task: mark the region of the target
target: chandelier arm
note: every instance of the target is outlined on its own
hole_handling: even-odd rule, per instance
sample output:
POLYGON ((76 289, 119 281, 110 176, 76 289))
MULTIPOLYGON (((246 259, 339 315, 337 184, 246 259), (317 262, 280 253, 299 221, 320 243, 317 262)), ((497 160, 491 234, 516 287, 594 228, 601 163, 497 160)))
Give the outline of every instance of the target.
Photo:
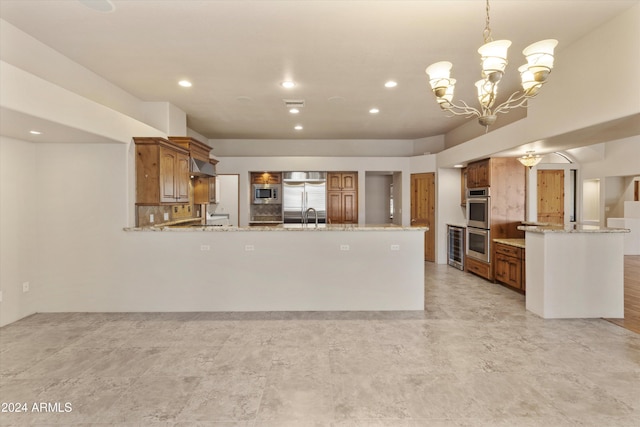
POLYGON ((451 102, 448 102, 448 107, 441 107, 455 115, 465 115, 469 117, 475 116, 480 118, 483 114, 477 109, 468 105, 464 100, 460 100, 461 105, 457 105, 451 102))
POLYGON ((494 115, 503 112, 508 112, 508 110, 524 106, 529 98, 533 96, 529 96, 525 93, 521 93, 519 90, 510 96, 507 100, 494 109, 494 115))

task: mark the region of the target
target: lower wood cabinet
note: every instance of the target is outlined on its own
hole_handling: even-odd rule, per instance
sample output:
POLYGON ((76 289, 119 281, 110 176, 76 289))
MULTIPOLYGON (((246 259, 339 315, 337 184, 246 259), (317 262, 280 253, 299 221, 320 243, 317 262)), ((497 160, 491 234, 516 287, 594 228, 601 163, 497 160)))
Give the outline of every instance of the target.
POLYGON ((501 243, 495 242, 495 257, 494 255, 495 269, 494 280, 517 289, 525 291, 525 249, 501 243))
POLYGON ((464 269, 468 272, 471 272, 488 280, 492 280, 491 273, 491 264, 481 261, 475 259, 470 257, 466 257, 465 260, 466 265, 464 269))
POLYGON ((358 223, 357 196, 357 192, 347 191, 327 192, 327 217, 331 224, 354 224, 358 223))

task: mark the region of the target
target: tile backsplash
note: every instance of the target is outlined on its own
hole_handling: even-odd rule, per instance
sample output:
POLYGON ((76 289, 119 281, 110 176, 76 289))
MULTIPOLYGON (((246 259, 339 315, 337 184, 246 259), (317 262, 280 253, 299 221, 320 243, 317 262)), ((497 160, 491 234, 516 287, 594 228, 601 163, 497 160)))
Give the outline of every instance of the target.
POLYGON ((163 205, 159 206, 136 206, 136 227, 142 227, 151 226, 182 219, 197 218, 201 216, 200 214, 202 209, 201 205, 163 205), (153 222, 150 220, 153 214, 153 222))

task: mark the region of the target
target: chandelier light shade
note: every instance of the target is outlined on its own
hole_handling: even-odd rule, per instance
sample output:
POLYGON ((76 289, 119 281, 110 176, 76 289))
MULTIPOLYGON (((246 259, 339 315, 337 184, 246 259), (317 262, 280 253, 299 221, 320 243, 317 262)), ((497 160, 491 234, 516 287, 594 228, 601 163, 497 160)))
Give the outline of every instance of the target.
POLYGON ((518 161, 522 164, 530 169, 534 166, 535 166, 541 161, 542 157, 538 155, 534 155, 532 151, 527 151, 527 154, 523 156, 518 158, 518 161))
POLYGON ((518 91, 509 96, 506 101, 494 107, 498 92, 498 85, 504 75, 507 64, 507 51, 511 44, 509 40, 492 41, 491 34, 489 12, 489 0, 486 0, 486 25, 483 33, 485 44, 478 49, 481 59, 482 71, 481 75, 482 79, 476 83, 480 108, 475 108, 462 101, 458 105, 453 102, 454 91, 456 80, 451 77, 452 62, 443 61, 437 62, 426 68, 426 73, 429 77, 429 83, 438 103, 442 109, 454 115, 463 115, 469 117, 477 117, 480 124, 487 127, 495 122, 497 113, 505 113, 514 108, 522 107, 526 108, 528 99, 536 96, 542 85, 546 82, 553 67, 554 59, 554 50, 559 41, 552 39, 543 40, 532 44, 523 50, 527 63, 518 68, 521 76, 522 91, 518 91))

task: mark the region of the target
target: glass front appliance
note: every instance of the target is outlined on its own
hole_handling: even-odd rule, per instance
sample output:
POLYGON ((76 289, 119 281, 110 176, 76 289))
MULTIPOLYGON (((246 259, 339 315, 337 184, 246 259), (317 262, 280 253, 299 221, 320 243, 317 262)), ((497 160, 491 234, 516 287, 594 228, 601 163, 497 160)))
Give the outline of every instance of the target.
POLYGON ((253 184, 253 204, 277 204, 281 203, 281 184, 253 184))
POLYGON ((471 227, 467 227, 467 256, 471 257, 478 260, 486 262, 490 262, 490 230, 471 227))

